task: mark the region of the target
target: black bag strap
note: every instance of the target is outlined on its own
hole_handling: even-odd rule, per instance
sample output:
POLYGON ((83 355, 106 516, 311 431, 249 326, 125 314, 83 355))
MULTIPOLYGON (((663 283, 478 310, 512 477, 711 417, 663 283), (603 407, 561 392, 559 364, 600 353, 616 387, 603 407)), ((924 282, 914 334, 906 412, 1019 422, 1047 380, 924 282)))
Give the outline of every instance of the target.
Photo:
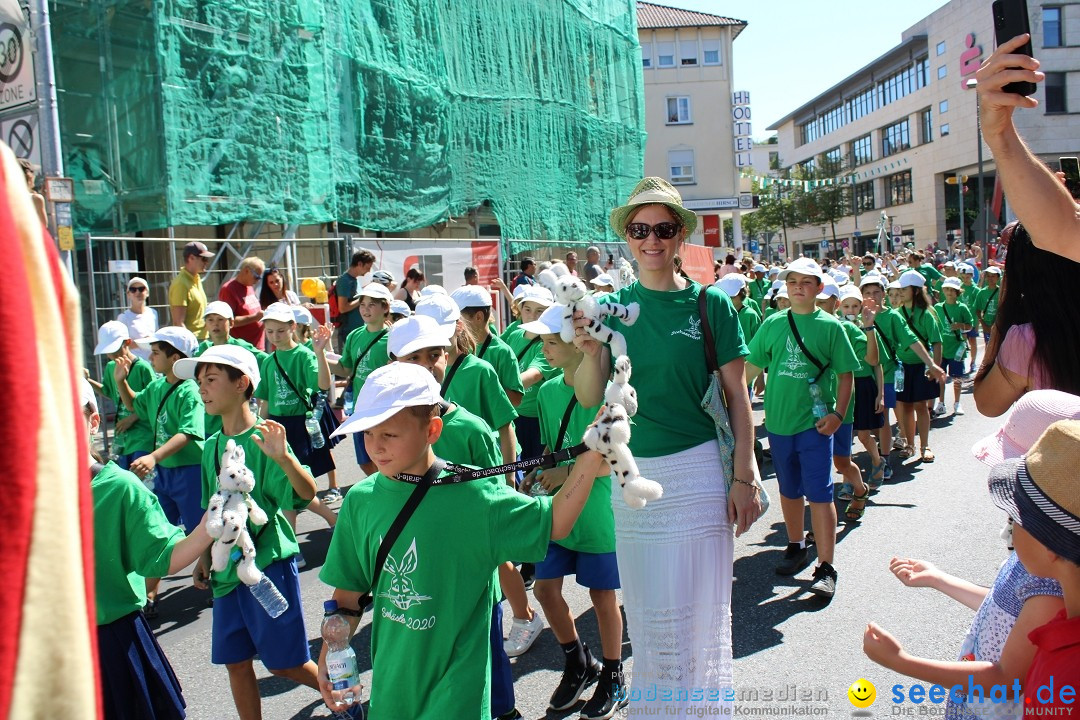
POLYGON ((993 292, 988 295, 986 302, 983 307, 983 313, 989 308, 990 303, 996 296, 1000 290, 1000 286, 993 289, 993 292))
POLYGON ((386 335, 388 331, 386 328, 377 333, 376 335, 366 348, 358 355, 353 369, 348 379, 345 387, 347 389, 351 389, 361 362, 366 355, 381 338, 386 335))
POLYGON ((300 399, 309 412, 310 411, 314 410, 314 404, 309 398, 305 398, 298 390, 285 371, 281 364, 276 351, 274 351, 273 356, 279 372, 295 395, 300 399))
POLYGON ((482 358, 491 345, 494 336, 489 333, 488 336, 478 350, 476 354, 478 358, 482 358))
POLYGON ((176 383, 172 384, 159 403, 154 419, 155 434, 157 432, 158 428, 159 419, 162 411, 171 394, 173 394, 184 381, 179 379, 176 383))
POLYGON ((907 308, 902 308, 901 312, 909 327, 920 341, 929 351, 930 345, 927 340, 914 325, 912 321, 912 316, 907 312, 907 308))
POLYGON ((465 354, 461 353, 446 373, 443 383, 440 389, 440 394, 444 399, 446 397, 452 381, 465 358, 465 354))
MULTIPOLYGON (((446 469, 453 471, 453 475, 437 477, 431 481, 433 485, 449 485, 515 472, 519 470, 530 470, 537 467, 548 469, 556 467, 560 463, 571 460, 587 451, 587 447, 582 443, 572 447, 537 457, 488 468, 473 469, 450 463, 446 463, 446 469)), ((412 484, 419 484, 424 481, 424 476, 420 476, 405 474, 399 474, 394 479, 412 484)))
POLYGON ((561 421, 555 445, 553 449, 556 453, 561 450, 573 411, 578 402, 576 395, 572 393, 561 421))
POLYGON ((517 353, 516 358, 519 363, 527 352, 535 345, 540 341, 540 337, 536 336, 519 352, 517 353))
POLYGON ((826 370, 829 364, 827 363, 823 365, 809 350, 806 346, 798 329, 792 313, 788 310, 788 319, 790 328, 799 347, 806 356, 819 370, 818 374, 814 379, 815 383, 826 370))
MULTIPOLYGON (((940 305, 945 315, 947 321, 950 326, 954 323, 949 312, 947 303, 943 303, 940 305)), ((957 330, 952 330, 953 334, 958 340, 962 340, 963 336, 961 332, 957 330)))
POLYGON ((706 359, 706 365, 709 373, 716 373, 719 369, 714 340, 707 310, 707 293, 709 286, 702 286, 698 296, 698 308, 700 323, 704 338, 704 347, 706 359))
POLYGON ((887 334, 882 327, 878 323, 875 318, 874 326, 877 330, 877 334, 885 346, 890 358, 895 359, 896 357, 896 351, 894 345, 889 339, 887 334))

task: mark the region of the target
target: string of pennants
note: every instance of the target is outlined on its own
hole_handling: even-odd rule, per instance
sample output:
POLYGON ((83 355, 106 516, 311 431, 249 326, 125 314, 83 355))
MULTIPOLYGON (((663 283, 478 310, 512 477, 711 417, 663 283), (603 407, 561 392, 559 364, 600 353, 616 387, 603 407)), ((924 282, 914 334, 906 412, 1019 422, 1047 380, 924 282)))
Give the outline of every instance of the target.
POLYGON ((909 164, 908 158, 904 158, 866 171, 849 173, 839 177, 808 180, 787 179, 743 173, 742 176, 757 182, 759 187, 763 190, 772 186, 789 187, 801 187, 805 191, 822 187, 842 185, 849 185, 888 174, 909 164))

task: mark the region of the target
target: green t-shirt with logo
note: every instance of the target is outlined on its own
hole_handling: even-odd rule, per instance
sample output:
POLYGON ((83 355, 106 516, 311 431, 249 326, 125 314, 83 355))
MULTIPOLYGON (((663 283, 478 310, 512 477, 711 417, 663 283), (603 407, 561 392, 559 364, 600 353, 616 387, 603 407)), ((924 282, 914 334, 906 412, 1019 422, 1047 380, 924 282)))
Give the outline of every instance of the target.
POLYGON ((146 602, 145 578, 167 576, 174 545, 185 537, 181 529, 169 523, 155 495, 133 474, 109 462, 91 479, 91 491, 93 503, 96 617, 97 625, 104 625, 142 609, 146 602))
MULTIPOLYGON (((390 550, 375 587, 371 642, 372 679, 369 720, 408 718, 450 718, 490 720, 491 615, 497 565, 510 559, 539 563, 547 554, 552 522, 551 497, 531 498, 502 484, 480 480, 431 488, 390 550)), ((353 486, 342 504, 320 579, 332 587, 354 592, 368 592, 379 545, 415 487, 377 473, 353 486)))
POLYGON ((939 324, 939 329, 942 339, 943 359, 947 361, 961 359, 967 354, 968 346, 964 331, 954 330, 949 327, 954 323, 960 323, 973 326, 974 322, 971 310, 962 303, 958 302, 954 304, 940 303, 933 307, 939 324))
POLYGON ((760 315, 748 304, 745 304, 738 312, 739 321, 745 342, 749 343, 757 332, 762 322, 760 315))
MULTIPOLYGON (((933 356, 933 346, 938 345, 942 342, 941 334, 936 315, 932 310, 925 310, 918 308, 909 309, 904 306, 895 311, 908 326, 919 341, 923 343, 929 353, 933 356)), ((921 364, 922 361, 917 354, 908 347, 904 347, 897 350, 898 358, 901 362, 908 364, 921 364)))
MULTIPOLYGON (((284 470, 276 462, 265 455, 252 439, 255 432, 255 426, 236 436, 229 436, 219 433, 208 439, 201 458, 202 489, 201 504, 204 509, 208 507, 210 498, 218 489, 218 474, 221 455, 226 451, 228 439, 233 439, 245 452, 245 464, 252 472, 256 482, 250 496, 267 515, 268 521, 264 526, 255 526, 248 522, 248 529, 256 550, 255 565, 261 570, 277 560, 289 558, 299 552, 295 534, 281 510, 302 510, 310 502, 297 495, 284 470)), ((225 596, 240 584, 233 561, 225 569, 211 573, 211 587, 215 598, 225 596)), ((289 455, 293 450, 287 446, 289 455)))
MULTIPOLYGON (((645 288, 638 281, 602 299, 620 304, 639 303, 642 310, 636 322, 629 326, 614 318, 606 318, 605 323, 625 336, 632 365, 631 383, 637 390, 639 405, 629 445, 634 455, 641 457, 660 457, 683 451, 716 439, 715 422, 700 407, 709 383, 698 302, 701 285, 692 281, 686 289, 671 291, 656 291, 645 288)), ((710 287, 707 294, 707 308, 719 367, 746 355, 747 349, 735 309, 729 297, 717 288, 710 287)))
MULTIPOLYGON (((137 416, 135 423, 126 431, 117 433, 113 440, 115 454, 126 455, 136 452, 150 453, 155 449, 154 440, 154 433, 150 423, 143 416, 137 416)), ((103 394, 114 402, 116 409, 116 423, 132 414, 121 400, 114 376, 115 361, 111 360, 105 366, 102 380, 103 394)), ((149 362, 141 358, 136 357, 128 373, 127 382, 133 393, 137 393, 146 388, 157 376, 149 362)))
POLYGON ((318 362, 313 351, 299 345, 289 350, 277 350, 267 356, 260 366, 261 381, 254 393, 254 398, 269 402, 269 415, 287 417, 307 415, 308 409, 307 403, 318 388, 318 362), (296 390, 284 379, 278 366, 278 361, 296 390), (303 394, 302 399, 296 392, 303 394))
POLYGON ((487 341, 480 342, 477 347, 476 356, 491 364, 499 378, 500 383, 505 392, 515 392, 523 395, 525 391, 521 380, 519 367, 514 352, 506 342, 496 335, 491 334, 487 341))
MULTIPOLYGON (((248 350, 255 356, 257 363, 260 367, 268 355, 267 353, 254 347, 251 343, 243 339, 234 337, 230 335, 227 340, 226 344, 241 347, 248 350)), ((209 437, 222 430, 222 421, 220 415, 213 415, 206 413, 204 419, 204 425, 206 437, 209 437)), ((195 357, 199 357, 215 344, 209 339, 199 345, 194 355, 195 357)))
POLYGON ((756 278, 748 281, 747 285, 750 298, 760 307, 763 303, 764 296, 771 286, 770 281, 766 278, 758 279, 756 278))
POLYGON ((966 305, 971 309, 974 317, 975 308, 977 300, 982 289, 976 284, 973 281, 970 285, 963 285, 960 301, 966 305))
MULTIPOLYGON (((556 543, 573 551, 592 553, 610 553, 615 551, 614 521, 611 498, 611 477, 607 475, 597 478, 579 518, 568 536, 556 543)), ((568 404, 574 396, 574 388, 567 385, 563 376, 545 382, 540 390, 538 401, 541 440, 546 447, 553 451, 557 443, 559 430, 568 404)), ((575 402, 560 449, 568 448, 581 443, 586 429, 595 419, 600 406, 586 408, 575 402)))
MULTIPOLYGON (((866 333, 853 323, 843 318, 838 318, 858 360, 858 366, 853 372, 853 377, 857 377, 872 374, 872 368, 865 361, 868 344, 868 339, 866 333)), ((845 413, 843 423, 848 424, 853 422, 855 395, 853 384, 849 403, 845 413)), ((836 398, 838 391, 838 380, 837 375, 830 367, 829 379, 822 381, 828 383, 831 395, 836 398)))
POLYGON ((988 326, 992 326, 996 318, 1000 296, 1000 286, 995 288, 985 287, 981 289, 975 302, 975 306, 972 309, 973 313, 981 314, 981 322, 988 326))
POLYGON ((460 356, 462 362, 451 377, 452 366, 447 367, 441 389, 441 393, 444 399, 465 408, 485 421, 497 436, 497 431, 515 419, 517 414, 502 388, 497 375, 490 364, 470 354, 460 356))
POLYGON ((521 375, 531 369, 537 369, 543 378, 524 390, 523 397, 517 408, 517 415, 527 417, 537 417, 537 396, 540 386, 546 381, 558 375, 561 371, 550 366, 542 352, 542 340, 538 337, 528 337, 519 326, 503 338, 516 358, 521 375))
POLYGON ((788 310, 775 314, 763 323, 757 335, 750 344, 748 362, 768 371, 768 390, 765 397, 765 424, 769 433, 791 436, 815 427, 816 420, 813 415, 809 380, 818 378, 821 384, 822 396, 829 411, 835 410, 835 381, 830 382, 833 373, 854 372, 860 365, 847 333, 836 317, 817 308, 809 314, 793 314, 796 325, 806 347, 826 369, 824 373, 803 353, 790 327, 788 310))
POLYGON ((893 309, 884 309, 877 312, 874 325, 878 328, 877 334, 885 351, 880 363, 883 371, 883 379, 886 384, 892 383, 898 366, 897 355, 901 348, 907 348, 919 340, 911 331, 902 317, 893 309))
MULTIPOLYGON (((479 468, 497 467, 502 461, 501 452, 489 426, 479 417, 459 405, 455 405, 454 409, 442 416, 443 428, 440 437, 432 446, 436 456, 451 463, 479 468)), ((494 476, 494 481, 503 482, 504 475, 494 476)))
POLYGON ((354 397, 358 395, 368 376, 377 369, 389 363, 388 344, 388 333, 384 328, 372 333, 365 325, 350 333, 341 354, 339 364, 351 372, 356 368, 356 373, 352 387, 354 397), (363 358, 358 357, 364 352, 363 358), (356 365, 359 358, 359 367, 356 365))
POLYGON ((157 377, 133 398, 135 411, 140 418, 147 418, 154 435, 154 449, 159 448, 177 434, 184 434, 192 438, 181 450, 157 463, 166 469, 199 464, 203 448, 204 430, 204 408, 194 380, 180 380, 177 389, 169 394, 170 385, 165 377, 157 377))

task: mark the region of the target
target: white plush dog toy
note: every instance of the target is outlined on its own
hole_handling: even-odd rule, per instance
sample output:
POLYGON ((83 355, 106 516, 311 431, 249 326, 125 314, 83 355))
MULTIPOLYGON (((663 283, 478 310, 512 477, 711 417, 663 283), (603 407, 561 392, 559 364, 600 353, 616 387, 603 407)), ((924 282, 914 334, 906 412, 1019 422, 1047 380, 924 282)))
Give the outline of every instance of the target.
POLYGON ((556 263, 549 269, 542 271, 538 277, 539 281, 552 292, 557 303, 566 306, 567 310, 564 316, 560 336, 564 342, 573 342, 575 331, 573 325, 573 315, 580 310, 589 322, 585 329, 588 334, 596 340, 610 346, 612 354, 617 358, 627 355, 626 341, 622 334, 605 326, 603 322, 604 317, 612 316, 617 318, 627 325, 634 325, 640 313, 640 306, 636 303, 625 305, 614 303, 599 303, 579 278, 571 274, 564 264, 556 263))
POLYGON ((256 551, 247 527, 248 519, 254 526, 263 526, 268 519, 266 514, 249 494, 255 487, 255 477, 245 463, 245 453, 243 448, 230 439, 222 456, 218 480, 218 490, 210 499, 208 506, 206 528, 208 534, 215 539, 212 549, 212 570, 219 571, 225 569, 235 549, 240 554, 237 569, 237 577, 247 585, 255 585, 261 580, 262 572, 255 564, 256 551))

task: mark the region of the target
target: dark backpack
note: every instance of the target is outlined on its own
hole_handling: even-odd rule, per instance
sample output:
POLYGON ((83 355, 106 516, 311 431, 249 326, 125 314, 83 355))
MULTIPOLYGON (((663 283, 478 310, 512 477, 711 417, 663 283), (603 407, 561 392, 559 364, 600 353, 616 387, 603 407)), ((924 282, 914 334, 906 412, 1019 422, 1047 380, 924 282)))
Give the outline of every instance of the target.
POLYGON ((337 284, 336 279, 331 285, 328 292, 327 303, 329 310, 329 322, 335 327, 340 327, 341 322, 338 307, 338 297, 336 292, 337 284))

